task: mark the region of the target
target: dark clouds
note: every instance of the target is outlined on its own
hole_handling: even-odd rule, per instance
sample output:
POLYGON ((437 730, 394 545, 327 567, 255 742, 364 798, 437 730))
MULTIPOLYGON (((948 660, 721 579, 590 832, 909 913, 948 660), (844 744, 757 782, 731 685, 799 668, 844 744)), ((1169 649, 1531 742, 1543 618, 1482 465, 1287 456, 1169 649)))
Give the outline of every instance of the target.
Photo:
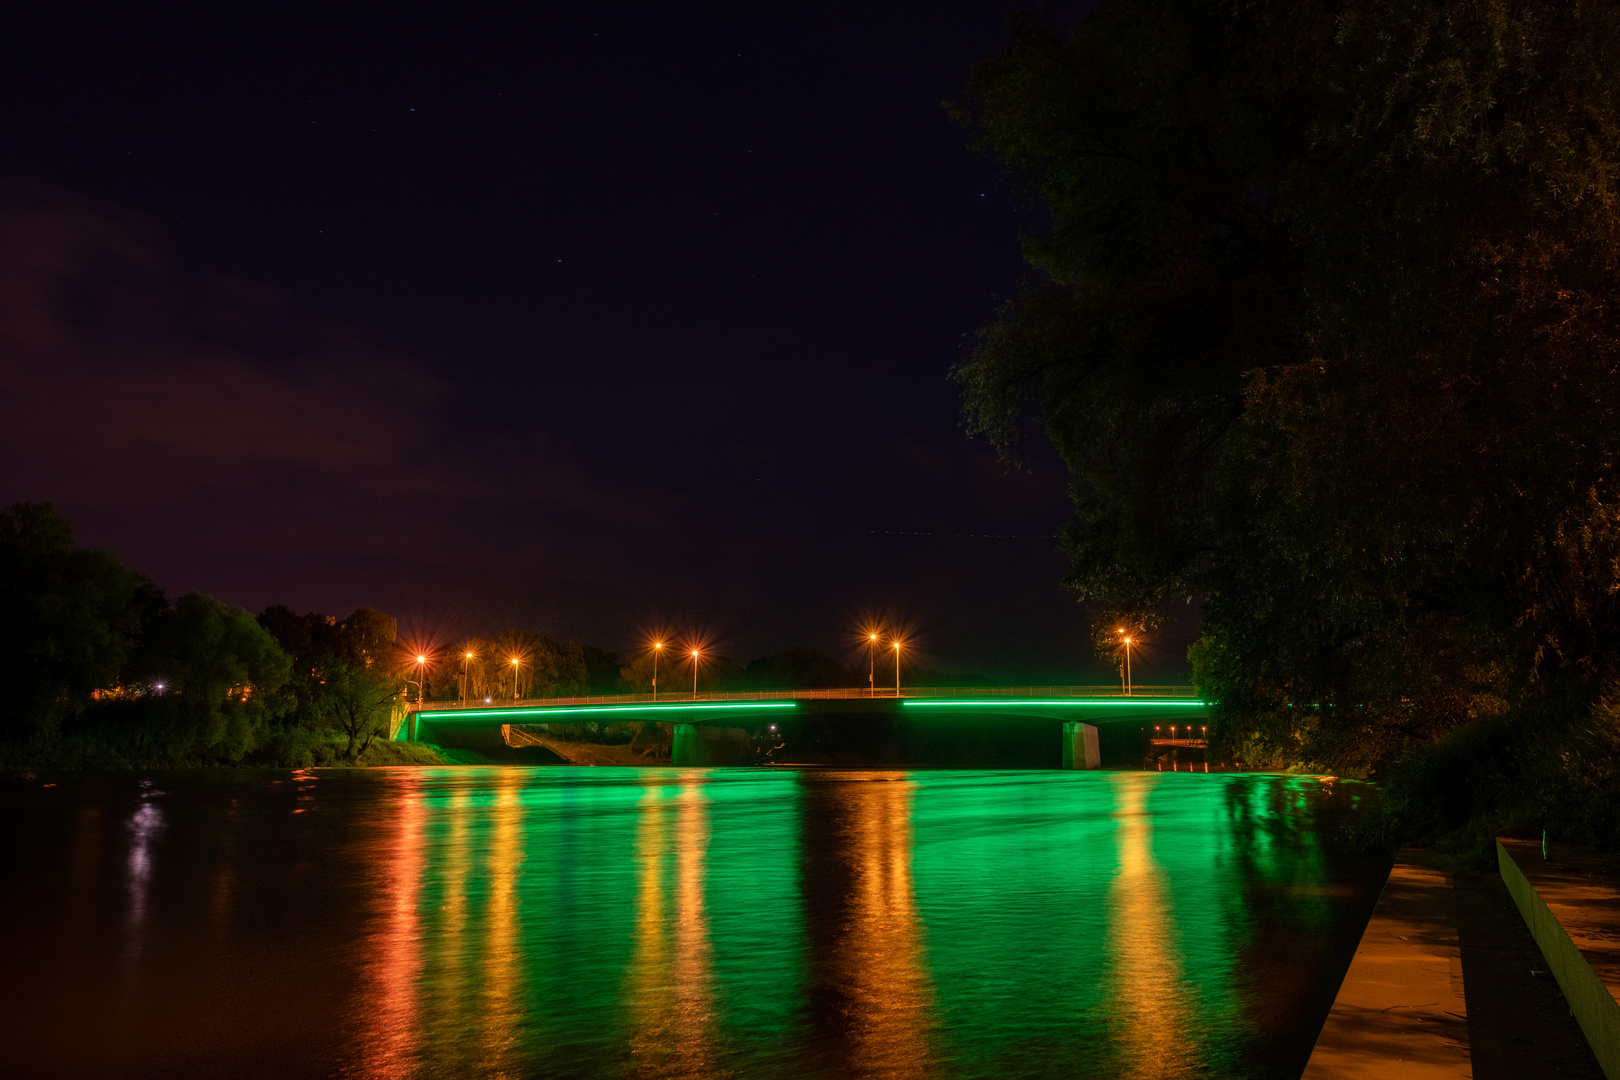
POLYGON ((514 548, 500 528, 501 506, 544 507, 544 516, 567 521, 566 533, 628 539, 658 532, 656 497, 595 482, 539 433, 472 439, 449 432, 443 421, 450 384, 415 358, 377 345, 357 326, 299 318, 276 290, 228 279, 184 280, 151 222, 58 190, 38 187, 8 191, 0 205, 0 387, 9 420, 0 429, 0 485, 12 498, 50 499, 143 568, 183 588, 203 582, 227 594, 245 591, 228 577, 248 566, 293 594, 309 591, 293 579, 330 561, 368 582, 338 601, 359 603, 393 574, 509 570, 514 560, 572 560, 573 576, 588 580, 611 545, 596 544, 591 558, 546 540, 544 521, 514 548))

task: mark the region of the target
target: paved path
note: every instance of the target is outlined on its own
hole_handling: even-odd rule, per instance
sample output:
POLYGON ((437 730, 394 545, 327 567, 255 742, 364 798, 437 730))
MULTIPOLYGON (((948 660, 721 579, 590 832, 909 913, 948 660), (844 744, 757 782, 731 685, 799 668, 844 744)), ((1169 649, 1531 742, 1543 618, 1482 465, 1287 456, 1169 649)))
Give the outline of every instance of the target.
MULTIPOLYGON (((1502 878, 1495 874, 1452 879, 1425 852, 1407 849, 1396 861, 1305 1071, 1304 1080, 1444 1080, 1467 1077, 1477 1080, 1603 1080, 1604 1074, 1502 878)), ((1600 965, 1612 960, 1620 911, 1592 896, 1594 868, 1572 854, 1570 860, 1545 865, 1550 895, 1577 927, 1585 926, 1600 965)), ((1532 854, 1541 874, 1539 843, 1532 854)))
POLYGON ((1403 851, 1392 869, 1304 1073, 1303 1080, 1449 1080, 1472 1077, 1455 899, 1449 875, 1421 864, 1411 851, 1403 851))

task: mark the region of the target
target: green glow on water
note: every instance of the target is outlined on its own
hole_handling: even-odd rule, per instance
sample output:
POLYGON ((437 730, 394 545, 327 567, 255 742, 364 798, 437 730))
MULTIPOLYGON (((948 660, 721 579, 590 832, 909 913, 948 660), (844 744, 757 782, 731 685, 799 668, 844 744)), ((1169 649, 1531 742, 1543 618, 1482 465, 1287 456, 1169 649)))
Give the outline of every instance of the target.
POLYGON ((422 1074, 495 1075, 551 1069, 578 1075, 796 1075, 1093 1076, 1296 1076, 1332 989, 1287 987, 1288 974, 1338 933, 1353 950, 1315 820, 1322 785, 1305 778, 1138 773, 836 772, 559 769, 488 771, 426 783, 421 853, 407 862, 418 881, 409 1042, 422 1074), (1275 1066, 1277 1031, 1293 1022, 1304 1033, 1275 1066))

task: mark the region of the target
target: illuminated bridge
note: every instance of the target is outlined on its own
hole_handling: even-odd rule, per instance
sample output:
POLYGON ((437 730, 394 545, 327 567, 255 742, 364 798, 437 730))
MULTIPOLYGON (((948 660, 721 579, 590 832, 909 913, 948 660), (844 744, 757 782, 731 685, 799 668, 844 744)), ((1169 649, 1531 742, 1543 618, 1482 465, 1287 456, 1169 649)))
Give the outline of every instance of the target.
POLYGON ((1189 686, 1135 686, 1127 696, 1116 686, 1045 686, 1005 688, 902 688, 899 693, 859 689, 715 693, 693 695, 640 695, 413 705, 396 717, 392 738, 479 750, 513 746, 515 733, 564 725, 669 724, 671 763, 694 766, 744 764, 760 760, 765 747, 780 753, 768 760, 1085 768, 1100 767, 1099 726, 1123 721, 1185 725, 1203 720, 1208 709, 1189 686))

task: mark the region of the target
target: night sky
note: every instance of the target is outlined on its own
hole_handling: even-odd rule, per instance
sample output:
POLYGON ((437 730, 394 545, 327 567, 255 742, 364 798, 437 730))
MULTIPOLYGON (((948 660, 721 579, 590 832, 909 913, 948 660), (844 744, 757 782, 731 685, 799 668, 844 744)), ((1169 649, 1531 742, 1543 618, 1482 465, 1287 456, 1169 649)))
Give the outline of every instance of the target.
MULTIPOLYGON (((1024 274, 1016 235, 1036 219, 990 162, 970 155, 939 102, 961 96, 969 64, 1003 45, 1004 5, 650 5, 575 12, 447 7, 144 11, 11 7, 0 43, 0 396, 0 501, 50 500, 74 522, 79 541, 110 550, 175 594, 195 589, 256 611, 272 603, 339 614, 364 604, 398 615, 404 632, 444 639, 519 626, 628 652, 653 629, 696 634, 740 661, 794 646, 854 657, 854 625, 873 615, 906 627, 928 667, 1007 680, 1106 681, 1108 666, 1089 657, 1084 610, 1058 585, 1066 567, 1054 536, 1068 512, 1062 468, 1041 443, 1022 473, 964 434, 948 370, 1024 274)), ((1138 682, 1182 677, 1185 643, 1169 636, 1137 665, 1138 682)))

